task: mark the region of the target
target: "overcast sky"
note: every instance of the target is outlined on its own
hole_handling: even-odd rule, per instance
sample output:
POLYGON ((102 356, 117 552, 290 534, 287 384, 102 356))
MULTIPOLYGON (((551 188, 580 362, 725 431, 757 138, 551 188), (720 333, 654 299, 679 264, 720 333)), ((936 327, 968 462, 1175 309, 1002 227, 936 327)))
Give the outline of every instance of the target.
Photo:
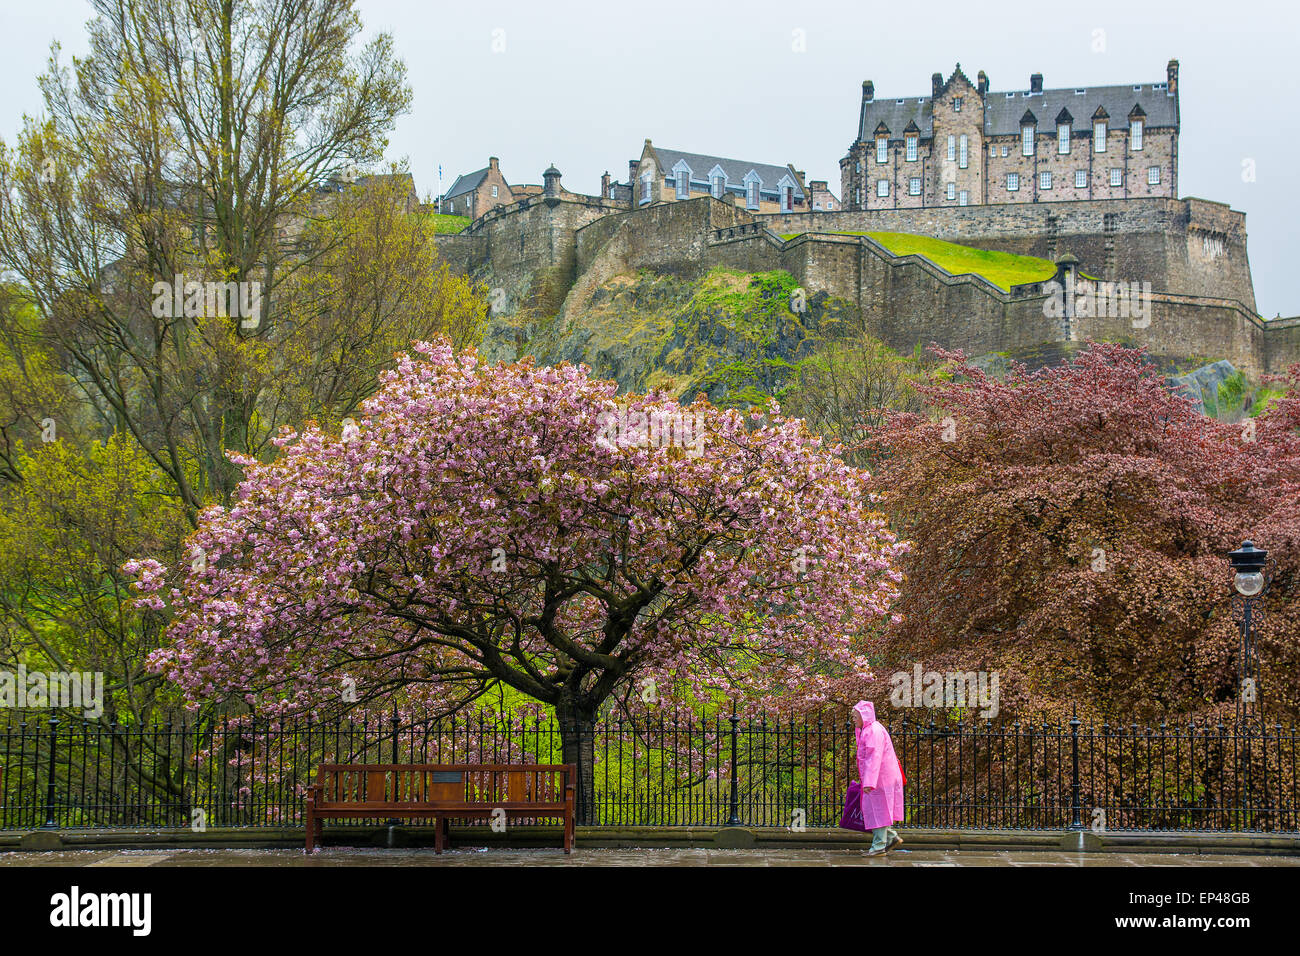
MULTIPOLYGON (((1300 294, 1289 282, 1300 248, 1293 219, 1297 210, 1300 80, 1295 60, 1300 14, 1292 4, 1218 3, 929 3, 873 4, 859 0, 595 5, 562 0, 482 0, 448 3, 413 0, 359 0, 367 31, 389 30, 410 70, 415 105, 391 136, 390 158, 409 158, 421 194, 437 192, 440 163, 444 189, 458 173, 480 168, 495 154, 509 182, 537 183, 546 165, 556 163, 569 190, 595 193, 605 169, 622 181, 647 136, 662 146, 757 161, 792 164, 839 190, 838 162, 855 136, 862 80, 873 79, 878 98, 928 95, 931 73, 949 75, 958 61, 971 79, 983 68, 996 91, 1025 89, 1033 72, 1043 72, 1047 88, 1164 81, 1169 58, 1181 60, 1180 194, 1224 202, 1246 213, 1257 303, 1264 316, 1300 314, 1300 294), (1255 181, 1244 181, 1243 162, 1253 161, 1255 181)), ((86 51, 84 23, 92 14, 85 0, 0 0, 4 56, 0 61, 0 137, 11 142, 24 112, 40 112, 36 80, 55 38, 69 55, 86 51)))

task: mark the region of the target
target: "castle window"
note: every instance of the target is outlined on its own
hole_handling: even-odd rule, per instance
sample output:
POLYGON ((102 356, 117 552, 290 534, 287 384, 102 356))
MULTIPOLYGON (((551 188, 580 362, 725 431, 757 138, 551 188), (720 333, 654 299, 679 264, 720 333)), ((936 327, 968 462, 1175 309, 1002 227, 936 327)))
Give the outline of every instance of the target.
POLYGON ((947 138, 947 158, 950 162, 956 160, 956 137, 950 134, 947 138))
POLYGON ((996 144, 990 146, 990 155, 992 158, 996 158, 998 154, 998 148, 996 144))
POLYGON ((1021 148, 1023 156, 1033 156, 1035 143, 1034 141, 1035 127, 1029 124, 1024 124, 1021 129, 1021 148))
POLYGON ((1152 166, 1148 168, 1148 184, 1153 185, 1158 185, 1160 182, 1160 166, 1152 166))
POLYGON ((956 190, 955 183, 951 183, 946 184, 946 197, 948 200, 952 200, 956 198, 956 190))
POLYGON ((1130 127, 1130 149, 1134 151, 1141 151, 1143 148, 1143 121, 1139 119, 1131 120, 1130 127))
POLYGON ((918 157, 918 136, 906 136, 906 161, 911 162, 917 161, 918 157))
POLYGON ((689 198, 689 172, 683 168, 676 171, 676 199, 685 199, 689 198))
POLYGON ((1122 170, 1118 168, 1110 168, 1110 185, 1114 187, 1121 186, 1122 184, 1122 170))
POLYGON ((877 197, 889 197, 889 181, 884 179, 877 180, 877 197))
POLYGON ((856 162, 856 173, 861 174, 863 170, 863 166, 861 161, 856 162))
POLYGON ((651 173, 646 173, 641 178, 641 187, 640 204, 648 204, 651 200, 653 177, 651 173))
POLYGON ((1013 172, 1007 174, 1007 185, 1006 187, 1008 191, 1018 191, 1019 187, 1019 178, 1018 173, 1013 172))
POLYGON ((959 145, 958 164, 960 168, 968 168, 969 164, 968 147, 968 138, 967 134, 961 134, 959 138, 959 145))
POLYGON ((492 198, 498 198, 498 186, 494 185, 491 188, 491 194, 492 198))
POLYGON ((1087 170, 1075 170, 1074 183, 1076 188, 1086 188, 1087 184, 1087 170))
POLYGON ((959 97, 953 99, 953 104, 954 112, 960 112, 962 108, 963 102, 963 98, 959 97))
POLYGON ((1059 155, 1068 155, 1070 152, 1070 142, 1071 128, 1068 123, 1060 123, 1057 127, 1057 150, 1059 155))
POLYGON ((876 163, 883 164, 887 162, 887 147, 888 141, 886 137, 881 137, 876 140, 876 163))
POLYGON ((759 209, 760 201, 760 183, 756 180, 751 180, 747 185, 747 208, 753 210, 759 209))
POLYGON ((913 177, 909 179, 909 195, 916 196, 921 195, 921 179, 918 177, 913 177))
POLYGON ((1107 124, 1105 120, 1099 120, 1094 122, 1094 152, 1103 154, 1106 150, 1107 128, 1107 124))
POLYGON ((793 208, 793 187, 786 186, 781 189, 781 212, 791 212, 793 208))
POLYGON ((1001 156, 1006 158, 1009 154, 1009 150, 1008 146, 1004 145, 1001 148, 1001 156))
POLYGON ((721 199, 725 196, 726 178, 724 175, 715 175, 712 179, 712 194, 714 198, 721 199))
POLYGON ((968 191, 963 190, 959 192, 958 203, 961 206, 968 206, 968 191))
POLYGON ((1039 180, 1039 190, 1050 190, 1052 187, 1052 175, 1050 171, 1044 171, 1040 173, 1039 180))

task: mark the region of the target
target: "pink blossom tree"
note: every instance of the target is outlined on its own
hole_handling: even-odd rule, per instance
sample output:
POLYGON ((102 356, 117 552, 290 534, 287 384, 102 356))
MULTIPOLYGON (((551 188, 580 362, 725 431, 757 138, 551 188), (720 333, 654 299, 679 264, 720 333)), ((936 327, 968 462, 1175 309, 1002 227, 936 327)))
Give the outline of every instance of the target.
POLYGON ((209 508, 192 539, 192 561, 171 570, 150 559, 131 563, 146 604, 171 613, 171 644, 150 659, 193 700, 239 698, 263 714, 336 713, 350 705, 392 705, 423 713, 448 713, 502 684, 556 710, 565 760, 583 765, 579 809, 592 806, 592 729, 602 704, 616 695, 697 704, 731 697, 743 706, 780 708, 854 699, 869 675, 860 650, 867 632, 885 625, 901 578, 894 564, 903 550, 868 492, 869 474, 846 464, 803 425, 772 410, 747 414, 653 395, 616 400, 614 383, 590 379, 584 366, 535 367, 531 361, 490 366, 441 344, 419 345, 388 374, 359 417, 335 437, 312 426, 280 436, 281 455, 267 464, 232 455, 247 473, 231 508, 209 508))

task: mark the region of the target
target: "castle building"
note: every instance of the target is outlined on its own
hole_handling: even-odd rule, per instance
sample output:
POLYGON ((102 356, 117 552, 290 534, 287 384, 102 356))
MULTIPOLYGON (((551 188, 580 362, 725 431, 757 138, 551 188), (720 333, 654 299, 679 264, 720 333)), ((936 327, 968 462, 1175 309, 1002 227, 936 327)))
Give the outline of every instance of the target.
POLYGON ((736 204, 752 212, 764 213, 806 211, 810 208, 803 173, 792 166, 757 163, 658 147, 646 138, 640 160, 629 161, 629 181, 632 186, 632 207, 637 208, 655 202, 670 202, 711 195, 719 199, 733 197, 736 204))
POLYGON ((931 96, 876 100, 872 81, 864 81, 857 137, 840 163, 843 209, 864 210, 1177 196, 1178 60, 1168 61, 1166 82, 1044 90, 1042 74, 1033 73, 1027 90, 994 93, 983 70, 972 84, 958 65, 946 82, 940 73, 933 74, 931 96))
POLYGON ((439 211, 445 214, 467 216, 474 220, 493 208, 513 202, 516 197, 500 171, 498 157, 490 157, 488 167, 459 176, 439 200, 439 211))

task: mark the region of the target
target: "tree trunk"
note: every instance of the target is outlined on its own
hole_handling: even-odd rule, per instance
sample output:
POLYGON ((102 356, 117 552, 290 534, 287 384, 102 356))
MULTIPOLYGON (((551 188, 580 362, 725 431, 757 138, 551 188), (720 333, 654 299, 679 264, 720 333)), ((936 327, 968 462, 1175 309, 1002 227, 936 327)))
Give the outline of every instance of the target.
POLYGON ((563 702, 556 707, 561 733, 563 762, 577 765, 575 823, 583 825, 595 824, 594 752, 595 708, 574 702, 563 702))

